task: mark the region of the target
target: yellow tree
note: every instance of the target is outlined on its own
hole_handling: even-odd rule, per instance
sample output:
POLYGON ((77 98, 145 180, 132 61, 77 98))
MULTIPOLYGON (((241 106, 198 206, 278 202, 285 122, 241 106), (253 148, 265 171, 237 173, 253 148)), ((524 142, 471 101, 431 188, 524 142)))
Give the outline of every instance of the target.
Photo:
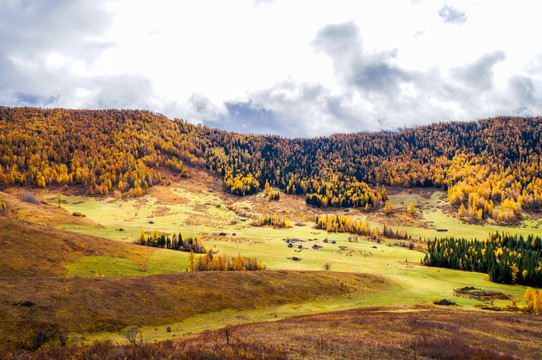
POLYGON ((147 243, 147 238, 143 230, 142 228, 139 240, 139 244, 144 245, 147 243))
POLYGON ((195 256, 193 251, 190 251, 189 258, 189 268, 191 272, 195 271, 195 256))
POLYGON ((408 214, 413 215, 415 211, 415 207, 413 203, 411 202, 410 202, 407 208, 407 210, 408 214))
POLYGON ((387 215, 391 214, 391 212, 392 208, 391 203, 390 201, 386 201, 384 210, 387 215))

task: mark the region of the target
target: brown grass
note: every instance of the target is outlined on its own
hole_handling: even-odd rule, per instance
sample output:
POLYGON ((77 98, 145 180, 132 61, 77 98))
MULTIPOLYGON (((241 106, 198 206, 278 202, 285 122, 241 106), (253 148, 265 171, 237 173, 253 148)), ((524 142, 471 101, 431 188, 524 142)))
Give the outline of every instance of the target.
MULTIPOLYGON (((326 213, 333 213, 338 209, 320 209, 306 204, 305 197, 304 195, 294 195, 283 193, 282 190, 280 200, 274 201, 269 201, 267 197, 257 198, 255 195, 246 197, 246 200, 251 200, 254 206, 249 212, 255 214, 277 214, 293 221, 298 221, 310 223, 314 223, 315 219, 317 215, 322 215, 326 213)), ((237 200, 235 197, 231 199, 235 202, 237 200)), ((342 213, 342 209, 337 212, 342 213)))
POLYGON ((339 296, 372 294, 386 289, 388 285, 381 277, 367 275, 343 273, 284 271, 260 271, 256 272, 206 272, 169 274, 141 277, 95 278, 0 278, 0 343, 28 341, 34 329, 44 327, 59 328, 67 332, 115 331, 130 325, 158 325, 181 321, 193 315, 230 309, 239 310, 262 308, 289 303, 299 303, 316 299, 325 299, 339 296))
MULTIPOLYGON (((240 325, 229 329, 229 333, 241 342, 246 344, 259 343, 271 346, 282 346, 290 359, 440 359, 542 359, 542 317, 531 315, 456 311, 455 310, 383 308, 374 307, 291 318, 274 322, 240 325)), ((192 336, 184 340, 194 344, 200 343, 208 345, 225 342, 225 330, 218 330, 192 336)))
POLYGON ((88 346, 70 346, 62 347, 57 345, 43 346, 37 351, 27 351, 0 349, 0 358, 14 360, 44 360, 48 359, 61 360, 88 359, 113 360, 166 359, 199 360, 284 360, 288 358, 281 346, 267 346, 263 344, 230 344, 224 343, 206 344, 181 341, 174 342, 170 340, 152 344, 139 344, 135 346, 126 345, 122 346, 117 346, 110 343, 101 342, 88 346))
MULTIPOLYGON (((9 217, 38 224, 53 226, 57 226, 66 224, 85 225, 85 226, 98 227, 99 225, 84 217, 78 217, 74 216, 63 208, 59 208, 55 205, 35 204, 23 201, 21 198, 24 191, 18 188, 9 189, 10 193, 0 192, 0 195, 7 205, 9 210, 9 217)), ((45 190, 40 190, 40 195, 36 196, 40 201, 45 195, 45 190)), ((21 188, 28 192, 35 193, 25 188, 21 188)))
MULTIPOLYGON (((171 180, 171 187, 180 187, 196 194, 206 191, 211 191, 221 198, 225 198, 226 194, 222 190, 222 182, 221 177, 202 169, 185 164, 183 165, 188 169, 189 177, 185 178, 180 177, 179 174, 174 172, 167 168, 163 167, 159 169, 160 173, 166 178, 166 182, 171 180)), ((166 187, 162 186, 154 186, 149 189, 149 193, 156 196, 166 204, 171 204, 172 197, 165 191, 166 187)), ((176 197, 177 195, 170 191, 169 193, 176 197)))
POLYGON ((89 358, 112 359, 146 359, 163 358, 196 359, 479 359, 540 359, 542 355, 540 340, 542 333, 542 320, 539 316, 514 314, 473 312, 423 308, 397 308, 375 307, 291 318, 274 322, 245 324, 188 336, 178 340, 135 346, 116 346, 106 343, 99 343, 88 346, 45 346, 37 352, 28 352, 0 350, 0 356, 20 360, 89 358))
POLYGON ((107 256, 124 258, 145 265, 149 257, 154 253, 155 249, 79 234, 5 217, 0 217, 0 248, 2 252, 0 259, 0 276, 56 276, 63 275, 67 272, 65 265, 69 264, 84 256, 107 256))

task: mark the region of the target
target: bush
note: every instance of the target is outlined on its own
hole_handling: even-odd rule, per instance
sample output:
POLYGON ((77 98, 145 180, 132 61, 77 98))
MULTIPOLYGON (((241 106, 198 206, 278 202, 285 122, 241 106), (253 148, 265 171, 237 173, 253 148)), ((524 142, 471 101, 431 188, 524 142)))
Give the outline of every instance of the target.
POLYGON ((28 192, 24 192, 22 195, 22 199, 23 201, 35 204, 40 204, 40 202, 33 193, 28 192))
POLYGON ((80 213, 82 212, 73 212, 72 215, 75 216, 80 217, 84 217, 87 215, 80 213))

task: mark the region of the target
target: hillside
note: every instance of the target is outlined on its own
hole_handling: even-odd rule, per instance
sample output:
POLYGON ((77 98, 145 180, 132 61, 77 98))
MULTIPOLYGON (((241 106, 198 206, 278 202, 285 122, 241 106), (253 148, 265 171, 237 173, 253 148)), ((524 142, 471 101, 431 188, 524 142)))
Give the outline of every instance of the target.
POLYGON ((187 359, 320 359, 412 359, 416 358, 431 359, 539 359, 542 354, 539 344, 541 319, 515 314, 494 314, 425 308, 395 309, 375 307, 291 318, 272 322, 240 325, 188 336, 178 340, 147 344, 143 344, 137 347, 121 346, 110 343, 100 343, 92 345, 42 347, 37 352, 0 350, 0 356, 29 360, 48 358, 72 360, 75 354, 81 358, 96 358, 112 360, 159 358, 169 357, 187 359))
POLYGON ((0 276, 57 276, 66 275, 68 271, 66 266, 81 258, 88 256, 104 256, 112 258, 125 259, 133 262, 143 269, 147 261, 153 255, 154 249, 136 246, 96 237, 74 233, 6 217, 0 217, 0 228, 4 230, 0 235, 0 247, 2 251, 0 258, 0 276))
POLYGON ((0 184, 5 187, 18 184, 42 187, 51 185, 82 184, 90 194, 141 195, 151 186, 164 180, 159 167, 168 167, 181 176, 190 176, 184 163, 206 168, 221 175, 227 191, 237 195, 252 194, 264 189, 266 182, 288 193, 305 194, 307 203, 320 207, 335 206, 377 209, 385 206, 388 194, 382 186, 423 187, 434 186, 448 190, 448 200, 461 217, 468 219, 492 219, 502 223, 515 222, 525 210, 538 210, 542 204, 541 142, 542 118, 496 118, 467 123, 450 123, 436 124, 395 133, 354 134, 312 139, 287 139, 274 136, 240 135, 167 118, 144 111, 112 110, 99 111, 0 107, 0 149, 3 155, 0 161, 0 184))
POLYGON ((122 277, 102 278, 0 277, 0 344, 14 343, 24 347, 31 347, 37 333, 51 331, 63 333, 66 338, 76 332, 119 331, 130 325, 141 326, 156 326, 180 321, 198 314, 206 314, 225 310, 234 311, 254 309, 265 309, 273 306, 317 300, 329 301, 342 296, 365 296, 385 291, 389 285, 385 280, 377 276, 343 273, 315 272, 261 271, 257 272, 205 272, 158 275, 146 277, 122 277))

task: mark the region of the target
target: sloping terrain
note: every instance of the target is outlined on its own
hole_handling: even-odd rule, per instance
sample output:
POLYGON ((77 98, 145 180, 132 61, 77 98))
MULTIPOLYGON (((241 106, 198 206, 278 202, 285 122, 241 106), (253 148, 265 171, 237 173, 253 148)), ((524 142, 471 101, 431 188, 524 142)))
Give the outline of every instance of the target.
POLYGON ((155 251, 155 249, 128 244, 81 234, 74 233, 7 217, 0 217, 0 247, 2 255, 0 257, 0 276, 61 276, 66 274, 67 270, 65 266, 85 256, 103 256, 119 258, 123 258, 139 264, 143 267, 155 251))
MULTIPOLYGON (((289 359, 414 359, 418 358, 451 359, 540 359, 542 355, 540 340, 542 336, 542 317, 533 315, 457 311, 432 307, 422 308, 397 308, 375 307, 290 318, 274 322, 240 325, 230 329, 229 333, 241 342, 251 344, 264 344, 273 348, 279 346, 287 353, 289 359)), ((192 343, 196 342, 210 346, 224 341, 224 330, 194 336, 185 340, 192 343)))
POLYGON ((533 360, 542 358, 542 349, 539 344, 542 333, 542 321, 540 317, 517 314, 503 314, 456 311, 448 309, 422 308, 389 308, 375 307, 292 318, 273 322, 245 324, 157 343, 144 343, 135 347, 115 345, 111 342, 80 346, 45 346, 34 352, 0 350, 0 356, 23 360, 46 359, 68 360, 75 358, 97 358, 108 360, 170 358, 181 359, 277 359, 353 359, 427 359, 512 360, 521 359, 533 360))
POLYGON ((206 272, 167 274, 142 277, 120 277, 98 278, 4 277, 0 279, 0 343, 12 342, 24 346, 31 342, 36 331, 51 329, 64 332, 118 331, 130 325, 140 326, 166 324, 180 321, 194 315, 219 311, 227 309, 242 310, 266 307, 291 303, 300 303, 317 299, 325 300, 343 296, 361 296, 375 294, 386 290, 390 285, 383 278, 370 275, 324 272, 258 271, 254 272, 206 272))

